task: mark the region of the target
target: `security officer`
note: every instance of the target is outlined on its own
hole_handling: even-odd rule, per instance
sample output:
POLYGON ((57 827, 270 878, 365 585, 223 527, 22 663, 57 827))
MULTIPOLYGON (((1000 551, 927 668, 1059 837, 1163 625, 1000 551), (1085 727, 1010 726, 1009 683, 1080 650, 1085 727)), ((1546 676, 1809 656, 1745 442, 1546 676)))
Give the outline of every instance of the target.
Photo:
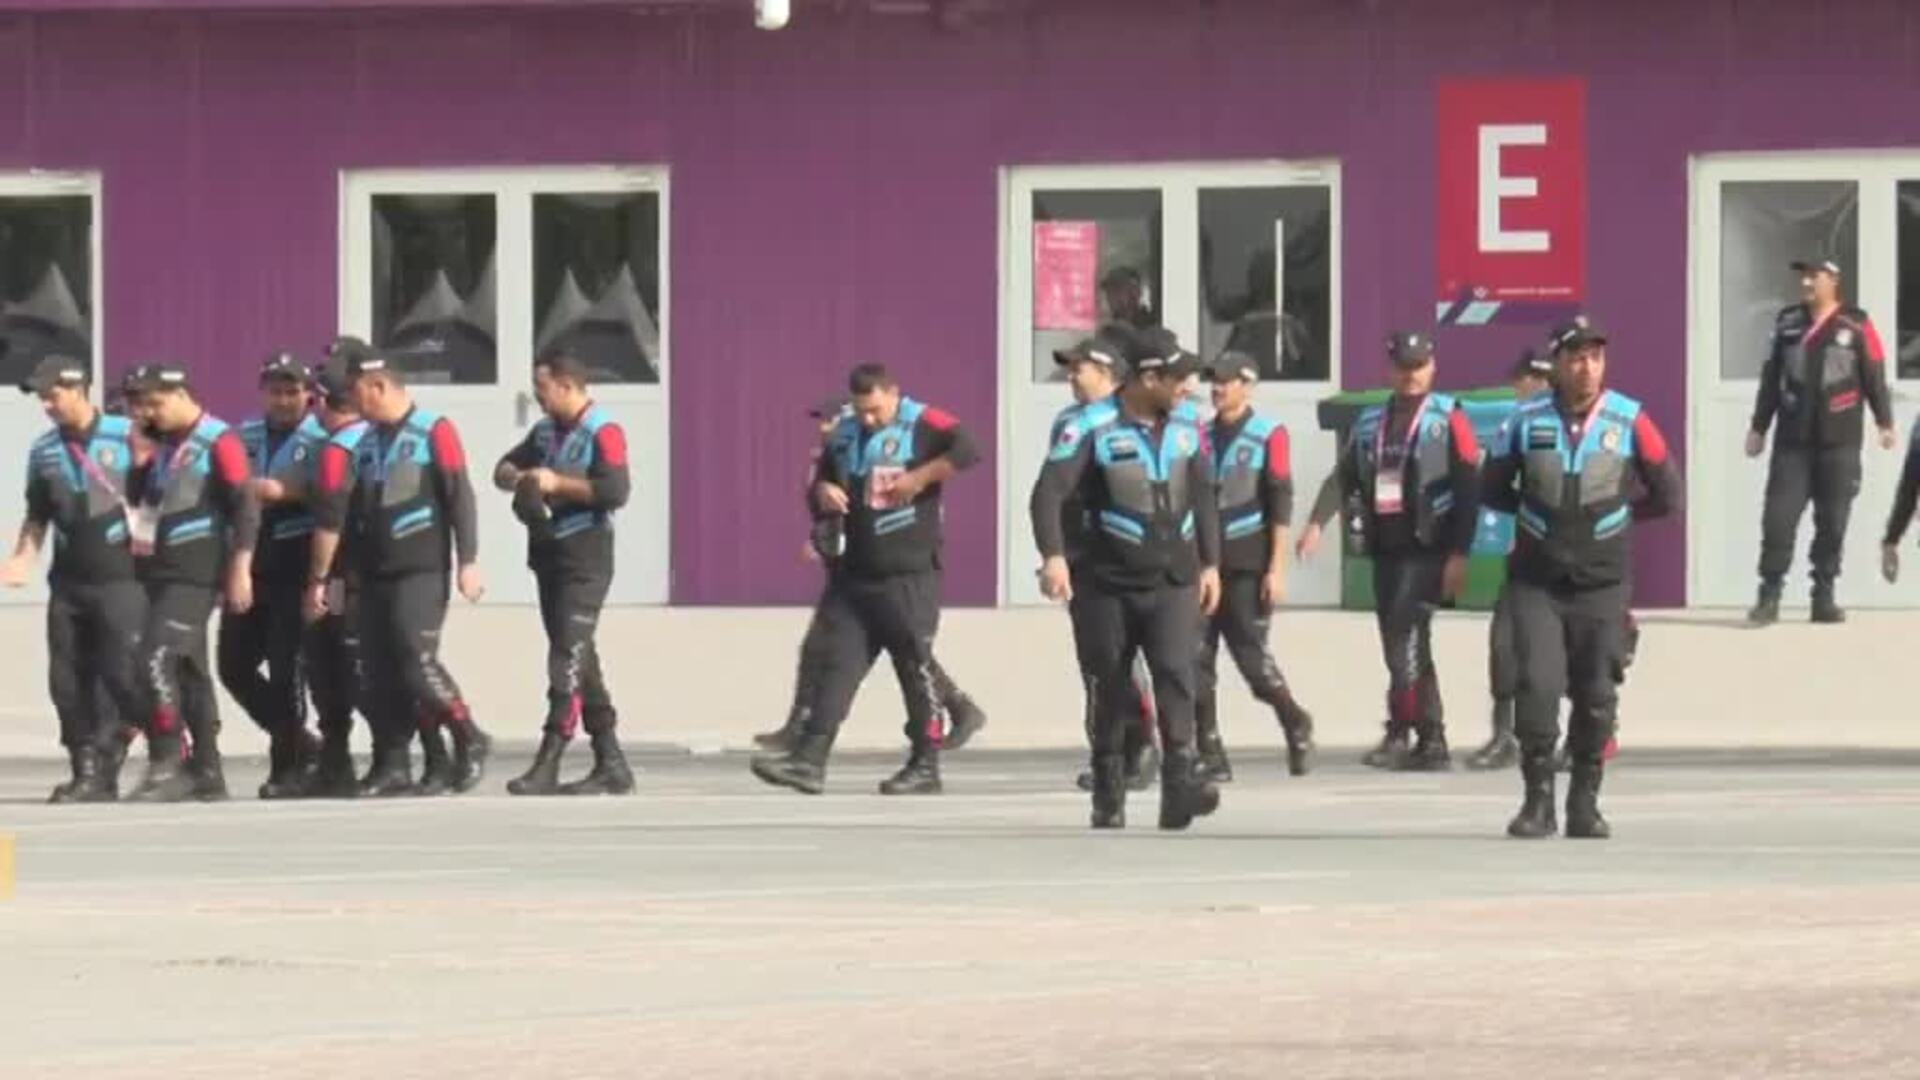
POLYGON ((1867 313, 1839 298, 1841 267, 1831 260, 1793 262, 1792 268, 1802 273, 1803 302, 1783 309, 1776 318, 1771 349, 1761 374, 1746 451, 1757 457, 1765 447, 1768 428, 1778 419, 1765 496, 1758 600, 1748 616, 1759 627, 1776 621, 1800 518, 1810 498, 1813 503, 1814 535, 1810 551, 1813 623, 1838 623, 1846 618, 1835 597, 1850 509, 1861 479, 1862 403, 1872 411, 1882 449, 1892 449, 1895 439, 1882 343, 1867 313))
POLYGON ((1637 401, 1605 389, 1607 335, 1584 318, 1558 328, 1552 340, 1556 390, 1521 407, 1489 459, 1485 479, 1487 502, 1496 509, 1516 514, 1516 542, 1508 563, 1509 601, 1521 669, 1516 715, 1526 800, 1507 830, 1512 837, 1543 837, 1557 832, 1553 759, 1561 697, 1571 697, 1568 739, 1571 774, 1566 806, 1566 835, 1602 839, 1611 832, 1597 805, 1606 743, 1613 733, 1617 695, 1615 669, 1624 647, 1633 521, 1665 515, 1680 504, 1679 480, 1663 436, 1637 401))
POLYGON ((1297 703, 1268 646, 1271 611, 1285 597, 1287 538, 1294 497, 1287 428, 1278 421, 1255 414, 1251 394, 1258 381, 1258 362, 1249 354, 1225 350, 1207 369, 1215 414, 1208 431, 1220 511, 1222 538, 1220 607, 1207 622, 1200 657, 1195 733, 1202 765, 1217 783, 1231 780, 1231 769, 1219 731, 1217 712, 1217 654, 1221 638, 1256 699, 1272 707, 1287 741, 1289 770, 1296 777, 1311 771, 1314 750, 1312 717, 1297 703))
MULTIPOLYGON (((308 681, 321 735, 320 759, 305 793, 316 798, 352 798, 359 792, 350 743, 354 711, 362 706, 358 689, 363 684, 358 625, 359 574, 353 569, 352 538, 335 536, 316 562, 312 549, 321 546, 317 540, 310 544, 303 582, 320 582, 322 606, 309 610, 302 597, 306 627, 304 653, 308 681)), ((369 352, 365 343, 353 338, 339 338, 329 346, 327 363, 314 372, 313 385, 317 417, 325 433, 325 441, 312 456, 303 482, 309 511, 321 501, 322 489, 351 490, 358 441, 365 437, 368 426, 359 414, 345 370, 352 357, 369 352)))
POLYGON ((545 414, 495 468, 494 483, 499 490, 513 493, 514 511, 528 530, 528 563, 536 578, 542 619, 548 641, 548 711, 536 757, 526 773, 507 784, 514 795, 630 794, 635 783, 616 734, 617 715, 603 673, 595 639, 598 621, 614 575, 614 514, 627 503, 631 488, 624 429, 590 397, 588 369, 580 360, 564 351, 545 355, 536 362, 533 374, 535 396, 545 414), (585 777, 562 785, 558 773, 564 751, 583 723, 591 739, 595 764, 585 777))
MULTIPOLYGON (((1068 426, 1077 422, 1078 414, 1090 404, 1112 398, 1125 377, 1128 356, 1141 345, 1133 327, 1123 323, 1113 323, 1069 349, 1055 351, 1056 365, 1066 368, 1074 402, 1058 414, 1050 427, 1049 448, 1056 444, 1068 426)), ((1127 786, 1130 791, 1146 790, 1158 765, 1155 737, 1157 717, 1151 703, 1151 674, 1143 671, 1144 661, 1135 658, 1132 699, 1126 704, 1123 733, 1127 786)), ((1079 632, 1078 604, 1071 598, 1067 604, 1074 629, 1076 655, 1086 692, 1083 725, 1091 747, 1098 727, 1097 712, 1099 701, 1093 676, 1099 655, 1085 652, 1092 640, 1079 632)), ((1091 530, 1077 492, 1070 495, 1063 513, 1062 525, 1070 576, 1080 574, 1091 530)), ((1094 791, 1094 774, 1090 768, 1079 775, 1077 785, 1082 791, 1094 791)), ((1073 591, 1075 598, 1089 594, 1078 584, 1073 591)))
POLYGON ((1130 372, 1118 395, 1086 405, 1056 439, 1031 495, 1032 528, 1041 557, 1041 591, 1052 600, 1075 602, 1075 630, 1098 704, 1092 751, 1094 828, 1123 828, 1126 792, 1124 733, 1133 696, 1129 671, 1132 655, 1142 651, 1151 669, 1163 743, 1160 827, 1177 831, 1218 808, 1219 791, 1197 762, 1194 713, 1200 626, 1219 604, 1220 518, 1202 429, 1171 414, 1199 363, 1189 352, 1145 344, 1129 358, 1130 372), (1080 593, 1067 557, 1066 509, 1077 494, 1088 520, 1087 549, 1079 564, 1080 593))
POLYGON ((134 463, 130 423, 123 417, 106 416, 89 401, 90 370, 80 361, 52 355, 39 362, 20 388, 39 397, 53 428, 35 441, 29 455, 25 518, 12 556, 0 565, 0 584, 15 588, 26 585, 51 530, 54 539, 47 619, 48 685, 72 768, 72 778, 54 789, 50 802, 94 802, 117 798, 117 779, 107 762, 124 753, 116 719, 141 716, 144 706, 133 663, 145 617, 146 597, 135 577, 125 509, 134 463))
POLYGON ((187 371, 170 363, 141 366, 131 377, 129 408, 154 447, 128 512, 130 540, 148 596, 148 614, 136 663, 147 679, 149 763, 148 775, 129 798, 142 801, 217 800, 228 797, 218 745, 219 720, 206 647, 206 625, 223 590, 228 611, 245 614, 253 605, 253 561, 261 522, 245 447, 235 430, 207 413, 195 398, 187 371), (182 722, 191 736, 191 760, 182 768, 182 722))
MULTIPOLYGON (((1507 590, 1504 582, 1490 619, 1489 642, 1489 683, 1493 700, 1491 735, 1487 743, 1467 758, 1467 767, 1476 770, 1494 770, 1508 768, 1518 759, 1519 745, 1514 732, 1514 704, 1519 676, 1516 642, 1507 590)), ((1510 376, 1517 407, 1549 391, 1553 364, 1551 357, 1529 346, 1523 352, 1510 376)), ((1510 416, 1502 425, 1502 436, 1512 421, 1510 416)))
POLYGON ((320 748, 306 728, 306 691, 302 660, 301 600, 314 519, 302 502, 302 480, 327 437, 318 419, 308 414, 310 369, 293 353, 282 351, 266 357, 259 378, 265 413, 238 426, 239 437, 248 454, 255 495, 262 505, 261 543, 253 563, 255 605, 246 612, 224 612, 216 651, 219 681, 270 740, 270 773, 258 792, 264 800, 305 795, 320 748))
MULTIPOLYGON (((342 531, 353 534, 353 566, 360 578, 361 656, 367 684, 365 702, 375 737, 373 762, 359 793, 374 796, 467 792, 481 780, 491 744, 438 655, 448 601, 448 577, 454 573, 461 596, 476 603, 485 591, 477 561, 478 532, 475 501, 460 437, 450 420, 415 406, 400 374, 384 355, 370 351, 349 356, 346 371, 360 412, 370 424, 357 436, 338 434, 329 445, 333 464, 324 464, 316 514, 315 565, 336 550, 342 531), (413 784, 410 747, 416 724, 425 759, 419 783, 413 784), (336 464, 347 443, 355 459, 350 474, 336 464), (442 730, 451 730, 454 753, 449 757, 442 730)), ((326 611, 327 580, 310 580, 306 607, 310 613, 326 611)))
POLYGON ((1920 506, 1920 417, 1916 417, 1908 441, 1901 474, 1882 541, 1882 577, 1890 584, 1897 583, 1900 571, 1899 545, 1920 506))
MULTIPOLYGON (((1370 766, 1396 769, 1443 770, 1452 767, 1431 644, 1431 618, 1435 607, 1458 596, 1464 586, 1467 556, 1477 525, 1480 450, 1468 417, 1453 398, 1432 391, 1436 365, 1432 338, 1419 332, 1395 332, 1387 341, 1393 368, 1393 394, 1388 403, 1367 408, 1356 422, 1339 461, 1340 486, 1350 524, 1373 560, 1376 613, 1389 678, 1388 721, 1382 743, 1363 760, 1370 766), (1409 748, 1409 735, 1417 735, 1417 744, 1409 748)), ((1304 554, 1316 550, 1325 519, 1315 516, 1301 540, 1304 554)))
MULTIPOLYGON (((822 603, 817 601, 799 652, 793 695, 786 721, 782 727, 754 735, 754 744, 765 750, 786 754, 798 746, 813 709, 813 700, 832 645, 821 617, 822 603)), ((929 661, 929 670, 948 725, 941 748, 945 753, 961 749, 988 723, 984 710, 960 688, 936 657, 929 661)), ((807 497, 812 520, 806 557, 823 565, 832 576, 845 549, 845 516, 812 510, 811 493, 807 497)), ((825 400, 809 409, 808 416, 817 423, 819 438, 809 464, 809 493, 829 437, 849 410, 844 395, 825 400)), ((872 643, 877 658, 878 643, 872 643)))
POLYGON ((849 375, 852 412, 838 423, 822 456, 812 498, 818 511, 845 516, 846 548, 821 603, 821 615, 829 642, 811 717, 799 746, 786 755, 755 757, 751 771, 767 783, 816 794, 824 789, 825 765, 833 741, 876 654, 876 644, 890 655, 905 698, 911 755, 903 767, 879 786, 882 794, 932 794, 943 790, 938 765, 944 724, 930 669, 940 610, 943 484, 979 459, 973 441, 951 414, 903 396, 892 374, 881 364, 862 364, 849 375))

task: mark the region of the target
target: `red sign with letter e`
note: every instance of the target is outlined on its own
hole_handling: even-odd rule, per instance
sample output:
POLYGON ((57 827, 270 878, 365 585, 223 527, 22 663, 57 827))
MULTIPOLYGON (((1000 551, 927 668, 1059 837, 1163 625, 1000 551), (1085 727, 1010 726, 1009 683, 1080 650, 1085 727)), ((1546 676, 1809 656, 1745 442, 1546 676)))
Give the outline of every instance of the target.
POLYGON ((1585 155, 1585 81, 1580 79, 1541 80, 1446 80, 1438 90, 1438 197, 1437 202, 1438 322, 1463 325, 1554 320, 1579 310, 1585 299, 1586 160, 1585 155))

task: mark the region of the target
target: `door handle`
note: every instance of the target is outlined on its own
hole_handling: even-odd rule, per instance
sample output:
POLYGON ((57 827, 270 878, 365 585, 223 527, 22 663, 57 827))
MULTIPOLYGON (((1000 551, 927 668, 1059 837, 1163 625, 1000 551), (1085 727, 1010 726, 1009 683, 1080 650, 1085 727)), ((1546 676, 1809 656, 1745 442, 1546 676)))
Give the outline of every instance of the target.
POLYGON ((525 390, 517 391, 514 398, 515 410, 515 423, 517 427, 525 427, 528 423, 528 419, 532 403, 531 395, 525 390))

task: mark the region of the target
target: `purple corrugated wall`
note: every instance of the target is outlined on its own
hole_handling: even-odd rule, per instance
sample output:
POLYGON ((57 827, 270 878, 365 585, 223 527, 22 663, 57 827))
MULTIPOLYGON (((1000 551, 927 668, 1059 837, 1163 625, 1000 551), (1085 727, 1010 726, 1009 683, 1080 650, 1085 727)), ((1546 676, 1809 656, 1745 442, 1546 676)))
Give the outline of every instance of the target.
MULTIPOLYGON (((807 599, 817 579, 791 556, 799 524, 793 485, 806 432, 799 410, 857 360, 884 359, 906 374, 912 392, 953 409, 992 447, 997 426, 997 169, 1004 164, 1329 156, 1343 162, 1346 374, 1349 386, 1374 382, 1382 366, 1369 346, 1387 326, 1430 319, 1433 297, 1433 84, 1445 75, 1580 74, 1590 78, 1590 301, 1615 332, 1615 384, 1645 399, 1680 444, 1685 402, 1686 157, 1715 150, 1920 144, 1920 5, 1887 0, 1836 2, 1813 34, 1802 3, 1377 0, 1366 2, 1112 0, 1016 6, 955 32, 912 17, 836 16, 804 3, 789 31, 758 34, 739 13, 665 15, 616 10, 0 14, 0 167, 86 168, 104 171, 108 368, 162 354, 241 374, 270 344, 318 345, 335 322, 337 178, 341 168, 560 162, 661 163, 673 169, 675 602, 742 605, 807 599)), ((950 597, 989 603, 996 592, 994 468, 991 459, 950 493, 950 597)), ((1528 335, 1512 330, 1453 330, 1441 335, 1449 383, 1490 381, 1528 335)), ((1644 531, 1638 567, 1643 603, 1683 601, 1682 528, 1674 522, 1644 531)), ((246 378, 215 392, 216 406, 239 408, 246 378)))

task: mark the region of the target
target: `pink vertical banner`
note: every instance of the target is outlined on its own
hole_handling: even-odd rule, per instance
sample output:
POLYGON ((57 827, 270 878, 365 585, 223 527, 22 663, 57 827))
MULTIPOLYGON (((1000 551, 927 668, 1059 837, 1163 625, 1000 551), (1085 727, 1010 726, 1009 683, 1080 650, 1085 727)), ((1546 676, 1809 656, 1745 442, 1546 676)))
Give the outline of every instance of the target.
POLYGON ((1053 221, 1034 224, 1034 274, 1033 323, 1035 330, 1092 330, 1098 323, 1097 275, 1098 271, 1099 229, 1098 222, 1053 221))

